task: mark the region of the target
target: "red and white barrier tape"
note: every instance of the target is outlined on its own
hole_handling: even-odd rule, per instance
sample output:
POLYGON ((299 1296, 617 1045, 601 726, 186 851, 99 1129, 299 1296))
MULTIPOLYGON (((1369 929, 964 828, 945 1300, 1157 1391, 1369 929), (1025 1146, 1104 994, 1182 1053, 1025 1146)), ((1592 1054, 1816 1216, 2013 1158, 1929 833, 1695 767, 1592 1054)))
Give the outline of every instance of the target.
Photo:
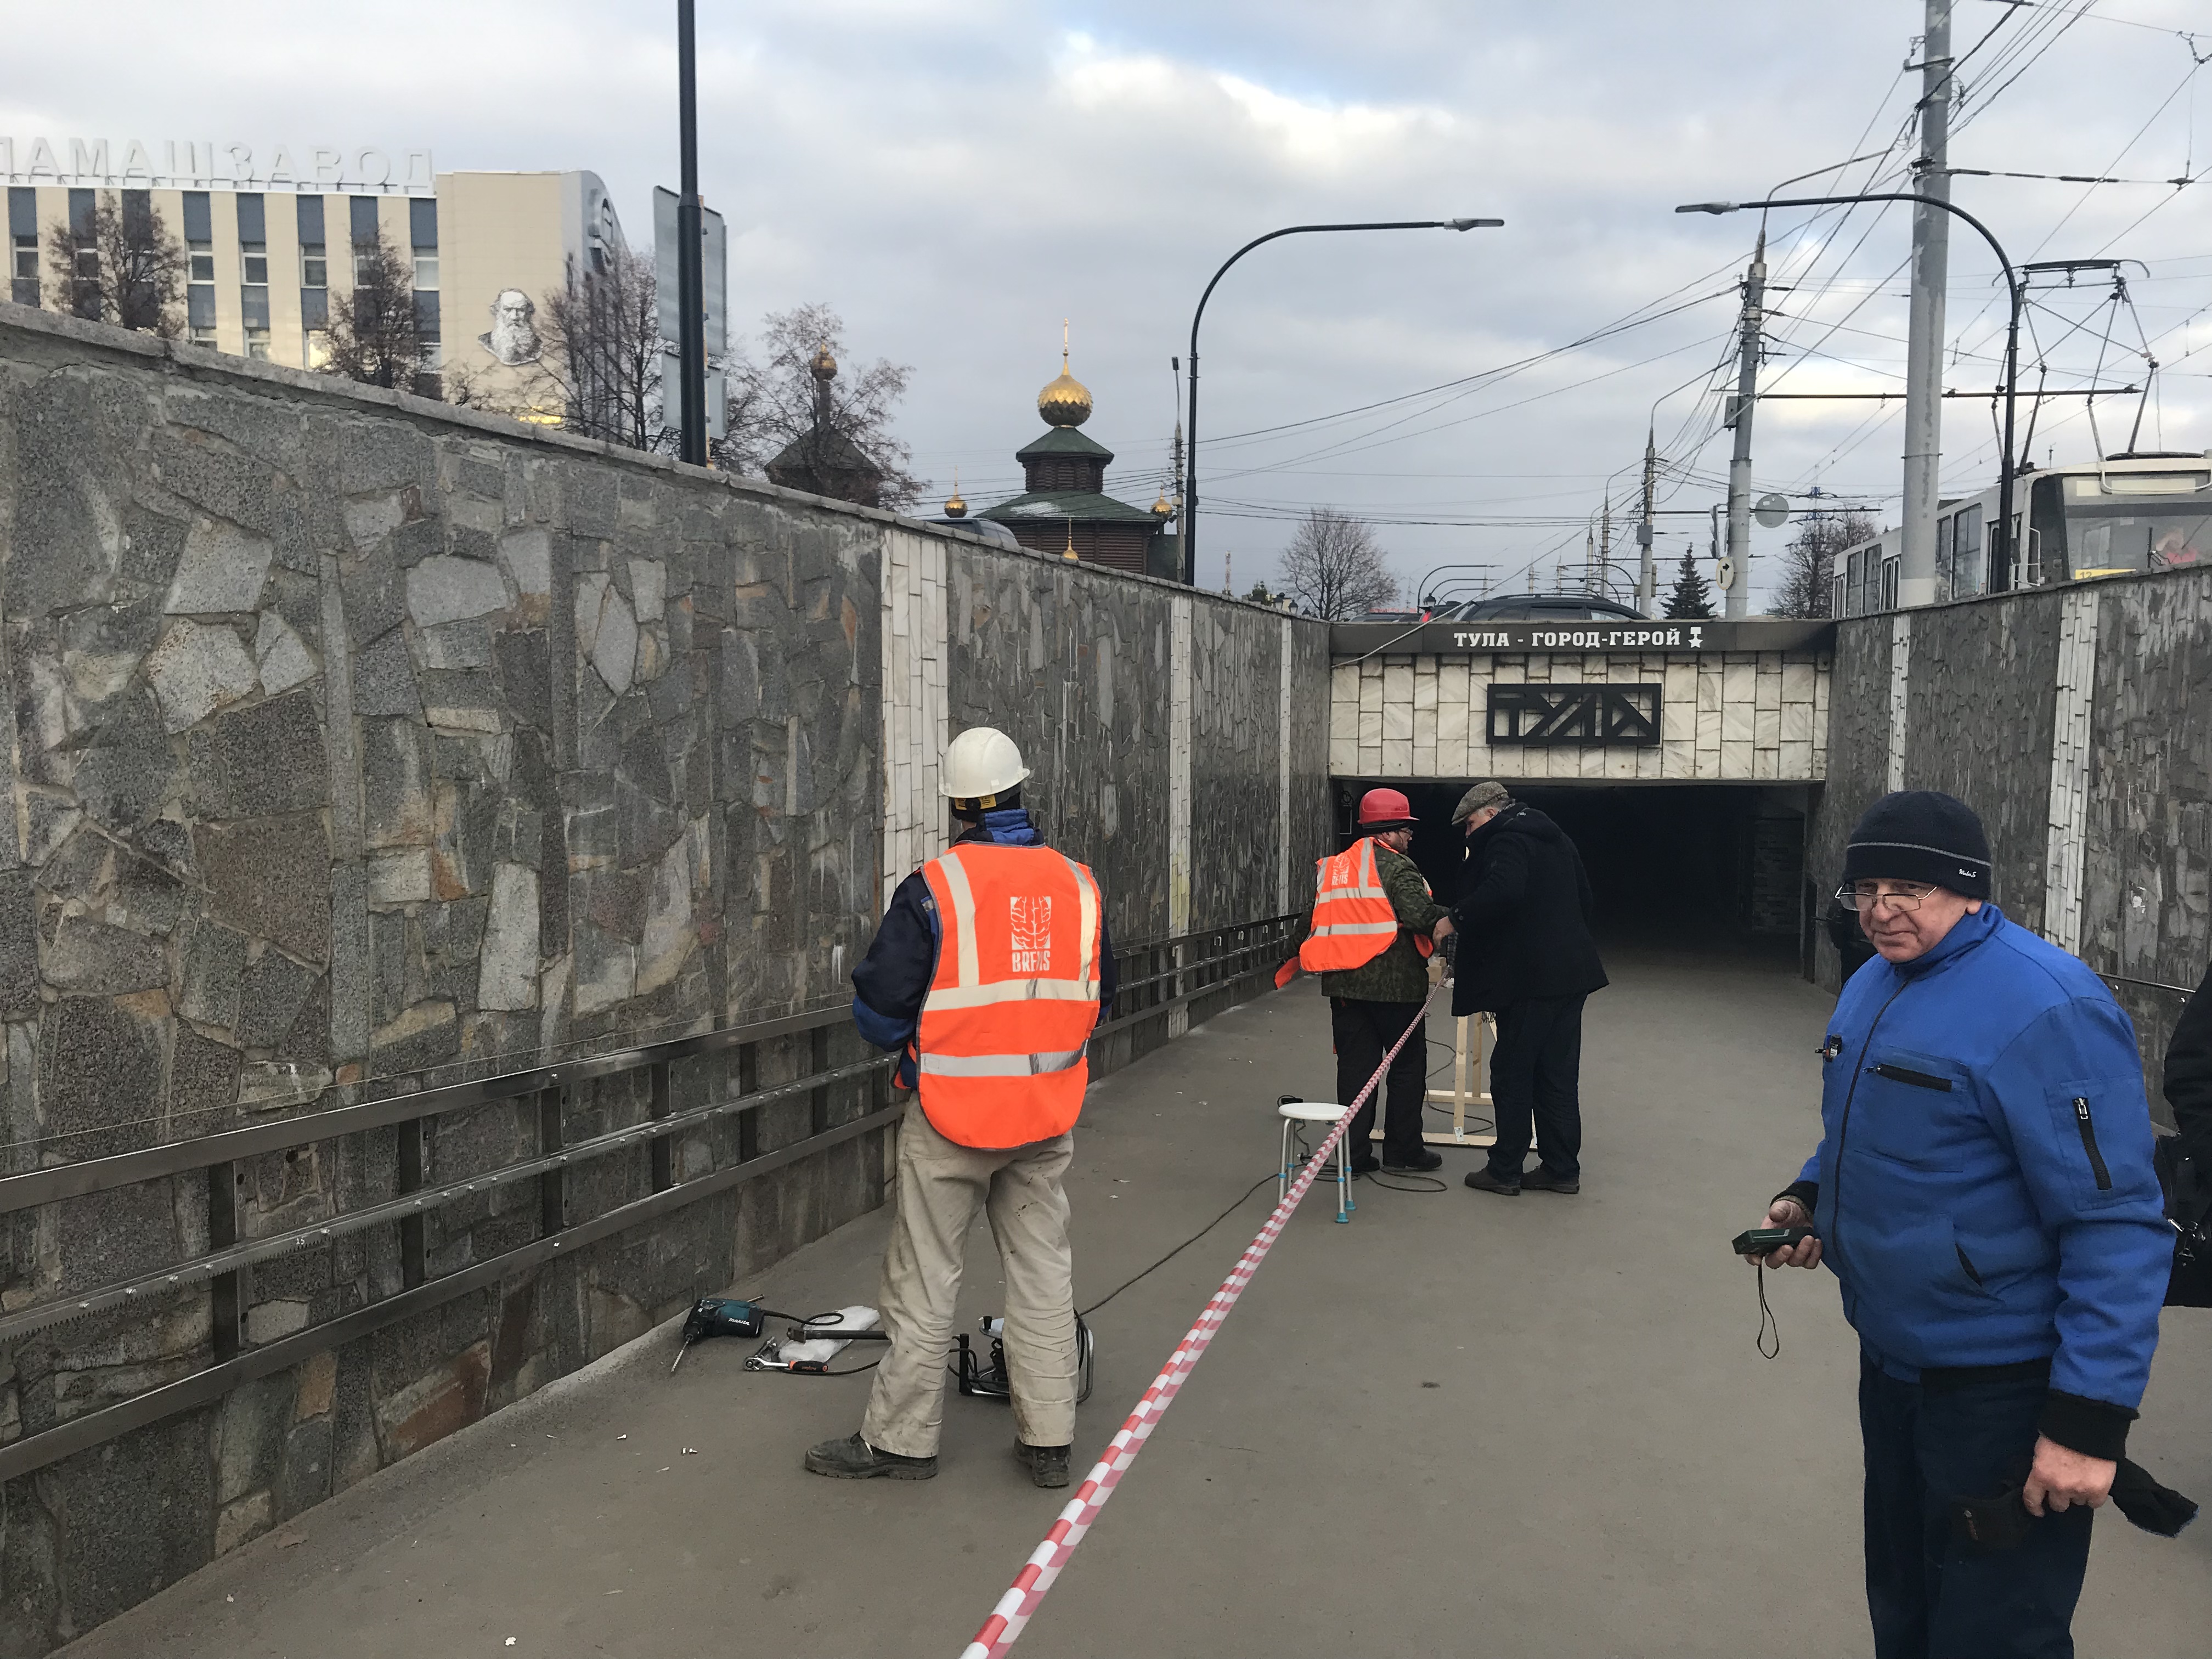
POLYGON ((1000 1659, 1012 1648, 1213 1339, 1332 1151, 1346 1133, 1352 1119, 1375 1091, 1425 1015, 1437 987, 1354 1100, 1349 1103, 1146 1392, 985 1623, 963 1652, 962 1659, 1000 1659))

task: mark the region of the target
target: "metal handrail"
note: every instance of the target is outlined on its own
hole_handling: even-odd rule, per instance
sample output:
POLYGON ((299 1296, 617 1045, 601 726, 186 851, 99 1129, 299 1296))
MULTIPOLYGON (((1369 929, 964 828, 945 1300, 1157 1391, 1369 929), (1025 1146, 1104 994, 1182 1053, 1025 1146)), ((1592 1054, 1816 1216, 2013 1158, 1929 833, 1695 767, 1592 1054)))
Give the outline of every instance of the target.
MULTIPOLYGON (((0 1177, 0 1215, 354 1133, 519 1098, 545 1090, 716 1052, 779 1036, 844 1024, 849 1017, 849 1003, 830 1006, 715 1030, 313 1112, 91 1159, 82 1159, 0 1177)), ((1218 936, 1234 928, 1217 927, 1118 948, 1117 960, 1218 936)), ((1228 960, 1225 955, 1179 966, 1118 988, 1122 994, 1228 960)), ((1235 928, 1264 927, 1293 918, 1279 916, 1234 925, 1235 928)))
POLYGON ((0 1214, 349 1133, 519 1098, 557 1085, 582 1082, 842 1022, 849 1018, 849 1005, 841 1005, 607 1053, 306 1114, 100 1158, 0 1177, 0 1214))
POLYGON ((508 1164, 462 1181, 416 1190, 316 1223, 217 1249, 154 1272, 0 1316, 0 1343, 74 1320, 151 1300, 155 1297, 380 1224, 388 1224, 462 1199, 579 1164, 702 1125, 708 1121, 890 1067, 897 1057, 886 1055, 811 1075, 798 1081, 627 1127, 508 1164))

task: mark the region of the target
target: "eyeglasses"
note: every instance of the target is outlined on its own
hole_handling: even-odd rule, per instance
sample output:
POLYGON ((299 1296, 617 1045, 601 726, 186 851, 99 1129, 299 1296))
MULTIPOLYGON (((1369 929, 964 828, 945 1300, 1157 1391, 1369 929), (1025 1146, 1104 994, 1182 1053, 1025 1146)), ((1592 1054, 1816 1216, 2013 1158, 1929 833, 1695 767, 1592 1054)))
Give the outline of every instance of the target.
POLYGON ((1937 889, 1934 884, 1900 882, 1886 884, 1870 881, 1839 886, 1834 896, 1848 911, 1866 911, 1885 903, 1896 910, 1913 911, 1937 889))

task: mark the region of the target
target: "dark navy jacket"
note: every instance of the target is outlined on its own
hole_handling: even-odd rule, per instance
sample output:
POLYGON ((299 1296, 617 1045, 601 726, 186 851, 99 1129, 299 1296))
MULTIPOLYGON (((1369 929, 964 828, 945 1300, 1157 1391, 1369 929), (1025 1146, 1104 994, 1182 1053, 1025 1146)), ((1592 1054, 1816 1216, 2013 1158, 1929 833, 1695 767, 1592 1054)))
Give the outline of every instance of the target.
MULTIPOLYGON (((919 870, 900 883, 870 949, 851 975, 856 989, 852 1015, 862 1037, 880 1049, 904 1050, 914 1038, 927 994, 935 973, 942 927, 933 897, 919 870)), ((982 824, 960 836, 953 845, 980 842, 1017 846, 1043 845, 1026 810, 1012 809, 986 812, 982 824)), ((1118 985, 1110 939, 1102 913, 1099 968, 1101 1021, 1109 1015, 1118 985)), ((900 1086, 911 1089, 917 1082, 911 1054, 902 1057, 896 1076, 900 1086)))
POLYGON ((1873 959, 1847 981, 1829 1025, 1822 1109, 1825 1135, 1794 1191, 1816 1182, 1815 1219, 1826 1262, 1839 1278, 1845 1312, 1871 1358, 1890 1374, 1911 1382, 1921 1369, 1990 1366, 2050 1358, 2053 1404, 2100 1422, 2069 1434, 2045 1424, 2052 1438, 2094 1455, 2112 1456, 2145 1388, 2174 1245, 2152 1162, 2153 1136, 2134 1029, 2106 987, 2083 963, 1984 904, 1923 957, 1899 965, 1873 959))

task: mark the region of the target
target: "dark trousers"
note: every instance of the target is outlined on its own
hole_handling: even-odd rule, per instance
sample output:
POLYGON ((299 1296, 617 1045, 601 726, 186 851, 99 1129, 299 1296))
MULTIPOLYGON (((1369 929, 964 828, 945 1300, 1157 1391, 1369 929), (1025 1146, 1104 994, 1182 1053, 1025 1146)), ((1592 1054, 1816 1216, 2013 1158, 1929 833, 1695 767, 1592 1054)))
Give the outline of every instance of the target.
POLYGON ((1497 1139, 1488 1157, 1489 1173, 1501 1180, 1518 1182, 1534 1133, 1544 1169, 1560 1179, 1578 1179, 1581 1133, 1578 1083, 1583 994, 1571 997, 1532 999, 1509 1005, 1497 1012, 1498 1039, 1490 1060, 1490 1089, 1497 1139))
POLYGON ((2087 1570, 2093 1510, 2078 1506, 2030 1522, 2027 1540, 2011 1548, 1992 1548, 1953 1534, 1952 1500, 1990 1497, 2018 1486, 2027 1473, 2049 1382, 2042 1367, 1996 1367, 1971 1381, 1955 1382, 1958 1373, 1928 1372, 1921 1383, 1899 1382, 1863 1358, 1859 1401, 1865 1460, 1864 1512, 1866 1583, 1876 1659, 2071 1659, 2070 1621, 2087 1570))
MULTIPOLYGON (((1337 1062, 1337 1100, 1347 1104, 1374 1074, 1391 1047, 1422 1012, 1424 1004, 1331 999, 1332 1023, 1337 1062)), ((1427 1066, 1425 1018, 1398 1054, 1387 1076, 1387 1114, 1384 1119, 1384 1154, 1394 1163, 1401 1161, 1400 1155, 1421 1150, 1427 1066)), ((1370 1143, 1376 1116, 1376 1096, 1370 1096, 1348 1131, 1348 1146, 1355 1164, 1373 1157, 1370 1143)))

